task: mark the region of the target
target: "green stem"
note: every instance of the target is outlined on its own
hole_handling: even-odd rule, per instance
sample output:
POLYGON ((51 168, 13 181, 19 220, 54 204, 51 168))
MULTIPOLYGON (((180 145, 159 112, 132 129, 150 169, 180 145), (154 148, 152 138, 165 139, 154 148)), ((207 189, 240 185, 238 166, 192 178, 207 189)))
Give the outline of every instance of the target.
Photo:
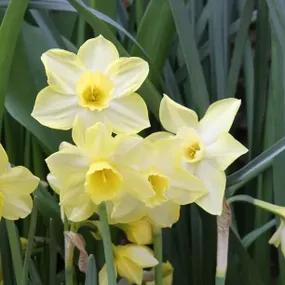
POLYGON ((10 247, 12 258, 13 267, 16 281, 17 285, 21 285, 22 269, 22 260, 20 243, 19 238, 17 231, 17 229, 13 221, 6 220, 6 224, 7 232, 9 240, 10 247))
POLYGON ((159 227, 153 229, 153 237, 154 253, 156 260, 157 258, 158 263, 155 268, 155 285, 162 285, 163 277, 162 270, 163 255, 162 244, 162 232, 161 228, 157 228, 159 227))
POLYGON ((215 285, 225 285, 225 276, 218 276, 216 275, 215 281, 215 285))
POLYGON ((37 219, 37 209, 36 200, 34 200, 34 204, 33 209, 31 215, 30 225, 28 237, 28 243, 27 248, 25 254, 23 269, 22 274, 22 285, 26 285, 28 280, 28 276, 30 260, 34 242, 34 237, 36 229, 37 219))
MULTIPOLYGON (((70 240, 69 239, 67 235, 65 235, 65 284, 68 285, 73 285, 73 264, 74 250, 74 246, 70 240)), ((64 231, 67 232, 69 231, 69 226, 68 221, 66 217, 64 217, 64 231)))
POLYGON ((233 197, 232 197, 227 200, 228 203, 237 202, 246 202, 254 205, 262 209, 270 212, 281 217, 281 218, 285 218, 285 207, 278 206, 252 197, 248 195, 237 195, 233 197))
POLYGON ((107 211, 105 203, 101 203, 98 208, 98 212, 100 219, 99 227, 100 231, 103 241, 105 260, 107 269, 108 281, 108 285, 116 285, 116 274, 114 266, 113 248, 108 220, 107 211))

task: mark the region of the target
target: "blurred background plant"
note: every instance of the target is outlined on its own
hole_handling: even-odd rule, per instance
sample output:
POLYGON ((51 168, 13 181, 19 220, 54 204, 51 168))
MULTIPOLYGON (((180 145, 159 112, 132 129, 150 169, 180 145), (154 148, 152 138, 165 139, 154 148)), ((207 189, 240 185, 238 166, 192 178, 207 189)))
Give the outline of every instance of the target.
MULTIPOLYGON (((285 131, 285 0, 279 0, 72 0, 0 0, 0 108, 1 140, 7 151, 12 164, 26 166, 44 181, 48 172, 44 159, 58 148, 60 141, 70 141, 70 132, 56 131, 40 126, 30 115, 37 94, 46 84, 44 68, 40 60, 41 54, 49 48, 58 47, 74 51, 87 39, 101 34, 115 44, 122 55, 133 55, 142 57, 150 63, 150 77, 139 90, 151 112, 152 131, 161 130, 158 120, 158 108, 162 93, 166 93, 175 100, 203 114, 210 102, 227 97, 236 97, 242 99, 242 107, 232 133, 249 148, 250 152, 229 169, 227 197, 237 192, 280 205, 285 205, 285 152, 285 139, 281 139, 285 131)), ((229 238, 228 270, 226 284, 261 284, 285 284, 285 262, 281 252, 267 244, 277 224, 273 215, 246 204, 235 204, 229 238)), ((216 217, 207 214, 196 205, 182 207, 180 221, 170 229, 164 230, 164 259, 170 261, 174 268, 174 284, 208 285, 215 284, 217 231, 216 217)), ((17 223, 19 236, 29 239, 24 262, 23 284, 64 284, 64 266, 63 225, 60 218, 60 210, 53 192, 43 182, 34 195, 35 204, 31 217, 17 223)), ((94 284, 95 262, 99 269, 104 262, 102 243, 95 240, 86 227, 81 227, 80 232, 85 238, 87 252, 95 255, 89 258, 86 284, 94 284)), ((2 220, 0 232, 0 246, 2 261, 2 274, 6 284, 15 284, 15 279, 5 224, 2 220)), ((84 284, 85 276, 75 265, 77 284, 84 284)), ((114 239, 121 241, 122 237, 118 232, 113 232, 114 239)))

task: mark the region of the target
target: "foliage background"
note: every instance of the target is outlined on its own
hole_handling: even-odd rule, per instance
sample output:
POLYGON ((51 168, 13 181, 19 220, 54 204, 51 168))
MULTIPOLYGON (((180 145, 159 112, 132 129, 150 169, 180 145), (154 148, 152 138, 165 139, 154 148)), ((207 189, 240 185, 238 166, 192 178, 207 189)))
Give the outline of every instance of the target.
MULTIPOLYGON (((284 78, 285 56, 285 0, 85 0, 12 0, 15 9, 7 24, 0 29, 0 87, 1 141, 5 147, 13 164, 27 166, 44 181, 48 171, 44 159, 58 148, 59 142, 70 139, 70 133, 51 130, 38 124, 30 115, 37 92, 47 84, 40 55, 49 48, 58 47, 74 51, 88 38, 101 34, 115 43, 122 55, 134 55, 143 57, 149 62, 151 72, 148 81, 139 89, 151 112, 152 130, 161 130, 157 120, 159 103, 162 94, 166 93, 179 102, 203 114, 210 102, 227 97, 241 98, 243 103, 232 132, 250 149, 249 155, 245 156, 229 170, 228 195, 235 190, 281 205, 285 205, 285 166, 284 141, 270 148, 276 141, 284 136, 285 124, 285 82, 284 78), (23 22, 20 14, 26 1, 28 6, 23 22), (252 160, 254 161, 238 172, 231 174, 252 160), (17 45, 13 54, 13 42, 17 45), (265 154, 258 156, 268 148, 265 154)), ((238 204, 235 209, 230 237, 229 262, 227 285, 244 284, 285 284, 285 262, 280 252, 269 246, 268 241, 276 223, 268 214, 255 209, 251 206, 238 204)), ((216 218, 207 214, 193 204, 182 208, 180 221, 170 229, 164 231, 164 256, 175 266, 174 285, 214 285, 216 258, 216 218)), ((63 252, 63 227, 56 198, 43 183, 35 194, 35 206, 31 218, 18 222, 19 235, 35 240, 31 259, 27 266, 29 272, 30 284, 62 284, 64 279, 63 252)), ((6 284, 15 284, 5 225, 2 220, 0 232, 0 246, 3 262, 2 267, 6 284)), ((98 269, 103 259, 101 242, 95 242, 86 228, 80 231, 86 237, 88 253, 94 253, 98 269)), ((4 16, 8 1, 0 0, 0 20, 4 16)), ((77 272, 77 281, 84 284, 84 274, 77 272)), ((121 236, 114 232, 114 236, 120 242, 121 236)))

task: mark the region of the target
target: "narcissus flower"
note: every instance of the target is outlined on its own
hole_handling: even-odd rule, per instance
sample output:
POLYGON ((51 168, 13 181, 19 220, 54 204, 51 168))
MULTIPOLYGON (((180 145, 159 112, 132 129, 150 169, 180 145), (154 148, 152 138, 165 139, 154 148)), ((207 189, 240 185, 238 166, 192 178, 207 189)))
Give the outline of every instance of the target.
POLYGON ((160 119, 164 128, 170 132, 177 134, 172 139, 174 146, 176 161, 187 169, 193 174, 202 180, 209 193, 196 201, 198 205, 211 214, 220 215, 222 210, 226 179, 224 171, 230 164, 248 150, 228 133, 238 110, 240 105, 240 100, 232 98, 224 99, 216 102, 211 105, 202 119, 198 122, 198 116, 194 111, 183 106, 175 102, 165 95, 161 102, 160 109, 160 119))
POLYGON ((115 225, 124 231, 126 235, 128 240, 133 243, 140 245, 144 245, 151 244, 152 242, 152 225, 148 219, 146 218, 142 218, 138 220, 130 223, 125 224, 121 224, 115 225))
POLYGON ((147 77, 149 70, 148 64, 140 58, 134 57, 120 57, 116 48, 113 44, 102 36, 98 36, 85 42, 79 49, 78 54, 59 49, 52 49, 46 52, 42 56, 42 60, 44 64, 48 79, 48 87, 44 88, 37 96, 32 116, 42 124, 51 128, 67 130, 72 128, 76 118, 80 118, 84 122, 86 126, 90 126, 98 122, 103 122, 112 128, 115 133, 136 133, 149 126, 148 114, 146 105, 141 97, 135 93, 147 77))
POLYGON ((179 219, 180 205, 185 205, 193 202, 205 195, 207 191, 202 182, 183 168, 178 166, 174 155, 176 147, 169 138, 169 134, 163 132, 159 132, 151 135, 135 145, 129 153, 128 165, 131 165, 143 174, 147 179, 155 194, 143 203, 140 201, 135 201, 134 197, 125 195, 113 201, 113 208, 111 214, 111 218, 118 221, 127 222, 133 221, 140 216, 147 216, 155 226, 164 227, 169 227, 179 219))
MULTIPOLYGON (((157 260, 154 258, 153 253, 148 247, 130 244, 126 245, 120 246, 114 246, 114 261, 116 270, 119 276, 126 278, 129 282, 137 284, 141 284, 143 279, 143 268, 150 268, 158 264, 157 260)), ((99 274, 99 281, 100 285, 107 285, 106 266, 104 266, 101 270, 99 274)))
POLYGON ((60 194, 60 203, 69 219, 75 222, 85 220, 93 214, 97 206, 102 202, 112 201, 125 193, 143 201, 153 196, 154 194, 146 178, 125 163, 125 156, 127 155, 128 149, 133 143, 133 136, 123 135, 112 136, 112 131, 102 123, 98 123, 87 129, 77 120, 71 134, 76 145, 74 145, 64 142, 60 145, 60 150, 47 158, 46 161, 51 173, 49 179, 54 189, 60 194))
MULTIPOLYGON (((172 285, 173 283, 173 268, 170 262, 166 261, 168 262, 162 263, 162 273, 163 277, 162 284, 165 285, 172 285)), ((146 278, 144 279, 148 279, 148 276, 152 275, 152 279, 154 279, 154 271, 147 271, 145 272, 146 278)), ((155 285, 155 282, 153 281, 146 281, 145 284, 148 285, 155 285)))
POLYGON ((39 183, 39 179, 35 176, 26 168, 21 166, 11 167, 6 153, 4 149, 0 143, 0 219, 3 217, 9 220, 16 220, 20 218, 24 218, 29 215, 32 209, 33 203, 30 194, 35 190, 39 183))

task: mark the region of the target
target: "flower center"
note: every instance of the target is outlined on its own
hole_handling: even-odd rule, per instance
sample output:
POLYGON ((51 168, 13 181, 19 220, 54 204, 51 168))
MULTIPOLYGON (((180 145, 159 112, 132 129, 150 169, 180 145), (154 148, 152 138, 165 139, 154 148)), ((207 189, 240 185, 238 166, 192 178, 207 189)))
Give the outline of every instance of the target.
POLYGON ((166 192, 169 186, 169 182, 166 176, 157 174, 152 174, 148 176, 148 180, 152 186, 153 190, 154 190, 155 194, 153 197, 149 198, 148 202, 150 206, 155 206, 160 204, 163 202, 167 201, 167 199, 166 192))
POLYGON ((90 167, 86 175, 85 188, 90 197, 95 204, 100 204, 101 202, 111 200, 117 196, 122 184, 123 179, 119 172, 114 168, 107 162, 94 162, 90 167))
POLYGON ((3 215, 4 201, 4 196, 0 191, 0 221, 3 215))
POLYGON ((196 162, 202 159, 203 153, 203 147, 201 143, 202 142, 196 141, 186 146, 184 150, 184 155, 187 160, 192 163, 196 162))
POLYGON ((113 83, 108 77, 103 74, 99 72, 92 72, 88 71, 83 73, 79 80, 77 84, 77 93, 79 97, 79 104, 84 107, 88 108, 93 111, 96 110, 100 111, 108 107, 111 96, 111 93, 113 89, 113 83))

